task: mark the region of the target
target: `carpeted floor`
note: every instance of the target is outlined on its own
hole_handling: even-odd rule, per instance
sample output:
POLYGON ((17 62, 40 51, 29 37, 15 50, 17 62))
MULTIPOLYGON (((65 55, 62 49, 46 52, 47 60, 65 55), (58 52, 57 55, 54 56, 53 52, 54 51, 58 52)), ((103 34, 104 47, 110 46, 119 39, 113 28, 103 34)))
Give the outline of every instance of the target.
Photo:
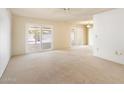
POLYGON ((124 83, 124 65, 119 64, 109 61, 108 61, 92 56, 92 54, 91 50, 86 47, 82 48, 66 50, 58 50, 46 52, 30 54, 26 55, 17 56, 12 58, 7 67, 7 68, 0 81, 0 83, 30 83, 51 84, 81 84, 88 83, 92 84, 101 83, 124 83))

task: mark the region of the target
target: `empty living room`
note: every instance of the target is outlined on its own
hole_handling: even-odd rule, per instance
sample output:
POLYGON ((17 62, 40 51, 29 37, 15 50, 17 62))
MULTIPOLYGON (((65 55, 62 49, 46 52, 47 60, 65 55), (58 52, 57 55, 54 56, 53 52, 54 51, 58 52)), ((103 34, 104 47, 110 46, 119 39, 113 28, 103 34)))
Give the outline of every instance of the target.
POLYGON ((124 83, 124 25, 123 27, 124 21, 124 9, 116 8, 55 8, 0 8, 0 84, 120 84, 124 83))

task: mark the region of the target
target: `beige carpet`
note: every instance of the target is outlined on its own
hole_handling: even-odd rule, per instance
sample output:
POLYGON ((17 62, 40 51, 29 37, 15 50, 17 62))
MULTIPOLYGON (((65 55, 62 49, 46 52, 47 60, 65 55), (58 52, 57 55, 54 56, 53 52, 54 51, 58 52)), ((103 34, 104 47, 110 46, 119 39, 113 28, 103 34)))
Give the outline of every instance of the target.
POLYGON ((9 63, 7 68, 0 81, 0 83, 36 83, 51 84, 51 83, 55 84, 59 83, 60 84, 66 83, 67 84, 72 84, 70 83, 76 84, 93 83, 91 84, 98 83, 124 83, 124 65, 118 64, 108 61, 92 56, 90 49, 84 47, 84 48, 73 49, 69 50, 59 50, 40 53, 36 53, 32 54, 19 56, 13 57, 9 63))

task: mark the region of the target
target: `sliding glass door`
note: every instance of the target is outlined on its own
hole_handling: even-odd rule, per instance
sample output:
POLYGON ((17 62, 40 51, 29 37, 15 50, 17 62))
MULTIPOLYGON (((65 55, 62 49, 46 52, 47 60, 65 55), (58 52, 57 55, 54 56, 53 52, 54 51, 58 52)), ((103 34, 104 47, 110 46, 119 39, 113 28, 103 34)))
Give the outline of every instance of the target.
POLYGON ((40 51, 41 49, 41 27, 39 26, 35 26, 31 25, 31 27, 30 25, 26 34, 26 51, 27 53, 32 52, 40 51))
POLYGON ((33 25, 29 25, 31 26, 28 26, 28 29, 26 35, 26 53, 36 52, 48 49, 51 49, 52 47, 52 29, 53 31, 52 27, 48 26, 33 25))
POLYGON ((42 49, 48 49, 52 48, 52 29, 48 27, 43 27, 42 30, 42 40, 41 38, 42 42, 42 49))

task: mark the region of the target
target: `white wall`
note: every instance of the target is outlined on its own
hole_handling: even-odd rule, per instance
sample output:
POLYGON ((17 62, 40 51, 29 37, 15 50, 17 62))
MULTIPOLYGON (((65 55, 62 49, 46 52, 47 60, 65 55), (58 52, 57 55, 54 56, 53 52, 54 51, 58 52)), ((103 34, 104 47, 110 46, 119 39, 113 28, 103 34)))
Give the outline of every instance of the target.
POLYGON ((70 24, 66 22, 58 22, 45 20, 32 18, 25 17, 14 15, 13 16, 13 27, 12 42, 12 55, 17 55, 24 54, 25 52, 25 38, 26 24, 40 24, 49 25, 53 25, 54 29, 53 34, 53 48, 56 49, 69 48, 71 44, 70 43, 70 38, 71 24, 70 24))
POLYGON ((6 67, 11 56, 11 16, 10 12, 6 9, 4 9, 0 8, 0 76, 1 78, 2 74, 4 71, 6 67))
POLYGON ((115 9, 113 10, 99 14, 95 15, 94 18, 94 30, 95 34, 94 39, 94 55, 105 59, 120 63, 124 64, 124 9, 115 9))

